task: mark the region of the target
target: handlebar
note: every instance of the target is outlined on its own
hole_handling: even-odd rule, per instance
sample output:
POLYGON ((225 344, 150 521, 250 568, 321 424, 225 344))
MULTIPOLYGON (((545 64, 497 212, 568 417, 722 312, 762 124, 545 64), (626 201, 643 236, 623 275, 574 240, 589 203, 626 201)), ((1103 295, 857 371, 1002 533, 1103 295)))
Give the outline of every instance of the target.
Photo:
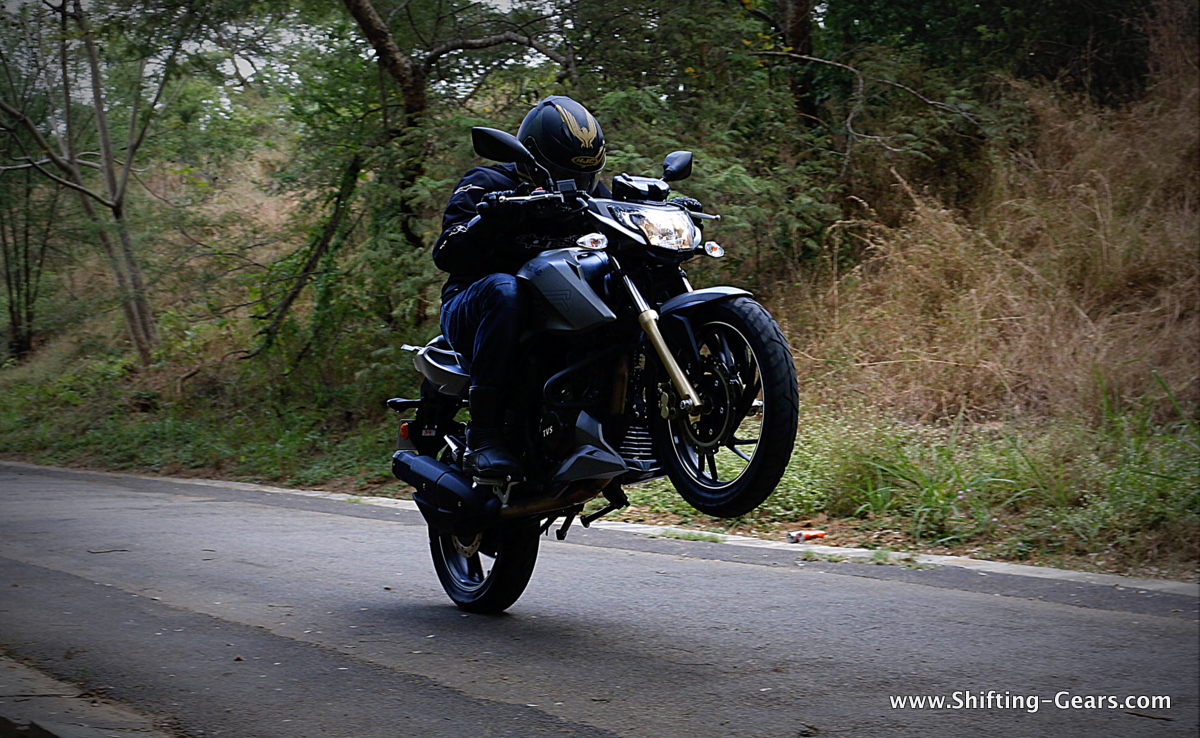
POLYGON ((544 203, 549 213, 557 209, 554 204, 566 208, 574 208, 576 204, 586 200, 589 196, 581 191, 570 191, 568 192, 537 192, 527 195, 509 195, 498 193, 487 193, 478 204, 476 209, 481 216, 500 208, 523 209, 544 203))

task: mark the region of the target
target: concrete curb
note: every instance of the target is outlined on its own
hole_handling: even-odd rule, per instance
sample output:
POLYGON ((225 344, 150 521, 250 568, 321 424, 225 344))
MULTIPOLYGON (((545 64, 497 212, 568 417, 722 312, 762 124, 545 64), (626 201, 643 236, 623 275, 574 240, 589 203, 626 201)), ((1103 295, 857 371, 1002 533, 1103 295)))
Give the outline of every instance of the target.
POLYGON ((899 564, 911 563, 938 566, 954 566, 986 573, 998 573, 1116 587, 1120 589, 1151 590, 1200 598, 1200 584, 1163 580, 1156 580, 999 562, 957 556, 895 552, 807 543, 795 544, 665 526, 598 521, 593 526, 647 535, 671 537, 672 533, 681 535, 696 534, 717 536, 722 544, 791 551, 800 555, 805 553, 820 558, 899 564))
POLYGON ((6 657, 0 657, 0 738, 128 738, 135 735, 144 738, 169 738, 168 734, 157 730, 152 719, 123 707, 103 701, 92 695, 82 694, 78 686, 56 680, 37 670, 6 657))
MULTIPOLYGON (((601 520, 592 524, 594 528, 658 537, 713 536, 719 544, 765 549, 786 550, 797 554, 840 560, 857 560, 884 563, 913 563, 934 566, 953 566, 985 573, 1000 573, 1129 589, 1161 592, 1200 598, 1200 584, 1165 580, 1138 578, 991 561, 958 556, 901 553, 809 543, 795 544, 667 526, 601 520)), ((417 505, 413 501, 324 491, 282 488, 265 485, 227 481, 144 475, 47 466, 0 459, 0 465, 31 469, 147 480, 158 480, 202 486, 211 486, 271 493, 297 495, 417 511, 417 505)))

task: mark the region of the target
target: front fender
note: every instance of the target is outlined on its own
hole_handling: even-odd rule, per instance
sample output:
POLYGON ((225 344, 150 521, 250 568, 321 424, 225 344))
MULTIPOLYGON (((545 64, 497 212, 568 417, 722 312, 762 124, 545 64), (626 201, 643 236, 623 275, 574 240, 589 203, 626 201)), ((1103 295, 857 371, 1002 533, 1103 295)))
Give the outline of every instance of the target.
POLYGON ((743 296, 753 296, 750 292, 739 288, 723 286, 697 290, 679 295, 666 301, 660 308, 660 329, 677 358, 687 365, 694 365, 700 361, 699 348, 689 315, 698 307, 713 302, 743 296))
POLYGON ((698 306, 712 301, 740 296, 752 296, 752 293, 740 288, 721 286, 697 290, 679 295, 663 303, 659 311, 660 316, 666 316, 672 314, 681 314, 691 310, 698 306))

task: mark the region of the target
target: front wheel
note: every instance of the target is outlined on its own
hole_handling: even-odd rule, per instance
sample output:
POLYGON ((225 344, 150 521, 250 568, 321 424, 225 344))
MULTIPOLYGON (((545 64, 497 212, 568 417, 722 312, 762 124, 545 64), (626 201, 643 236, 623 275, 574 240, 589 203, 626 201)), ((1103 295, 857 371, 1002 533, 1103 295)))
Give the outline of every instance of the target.
POLYGON ((443 588, 458 607, 468 612, 482 614, 499 613, 514 604, 524 591, 533 573, 540 537, 537 526, 530 525, 506 530, 489 529, 479 533, 467 535, 445 533, 430 526, 430 546, 435 569, 443 588))
POLYGON ((699 360, 686 361, 685 372, 702 399, 704 408, 698 416, 679 411, 672 420, 659 419, 655 435, 657 454, 679 494, 697 510, 713 516, 729 518, 744 515, 760 505, 777 486, 787 466, 794 445, 798 419, 798 391, 794 362, 783 334, 769 313, 753 299, 739 297, 703 305, 688 317, 699 349, 699 360))

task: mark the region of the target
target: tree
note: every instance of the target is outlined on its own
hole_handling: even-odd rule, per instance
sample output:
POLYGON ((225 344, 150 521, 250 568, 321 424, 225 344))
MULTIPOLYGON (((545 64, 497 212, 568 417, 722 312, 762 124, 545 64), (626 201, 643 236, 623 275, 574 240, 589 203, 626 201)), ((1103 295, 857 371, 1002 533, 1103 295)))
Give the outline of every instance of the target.
POLYGON ((1153 5, 1142 0, 983 0, 935 0, 919 3, 899 3, 882 0, 841 0, 829 4, 823 18, 823 54, 835 58, 874 45, 919 51, 929 66, 952 69, 959 78, 981 78, 996 71, 1026 78, 1054 80, 1110 103, 1141 93, 1147 79, 1149 49, 1144 28, 1153 5))
MULTIPOLYGON (((779 39, 784 51, 794 53, 800 56, 813 56, 813 15, 815 7, 815 0, 773 0, 767 3, 757 3, 745 0, 744 5, 748 12, 766 22, 779 39)), ((804 122, 810 126, 820 124, 813 88, 813 74, 806 68, 789 71, 791 92, 796 109, 804 122)))
MULTIPOLYGON (((159 104, 183 38, 181 33, 165 61, 145 113, 139 114, 139 104, 144 104, 142 87, 150 58, 144 55, 138 62, 128 109, 128 133, 123 144, 116 144, 110 123, 110 100, 116 75, 104 65, 89 15, 78 0, 70 4, 65 0, 56 6, 23 8, 24 30, 30 42, 21 57, 3 56, 2 61, 10 83, 0 107, 7 117, 6 129, 13 135, 19 127, 29 138, 17 138, 22 163, 52 181, 75 192, 111 269, 133 345, 143 366, 149 364, 158 336, 139 260, 136 255, 127 206, 127 191, 138 147, 143 143, 155 107, 159 104), (27 89, 23 98, 14 82, 15 78, 44 80, 45 87, 27 89), (33 97, 47 107, 49 114, 38 122, 27 112, 33 97), (101 181, 97 184, 83 174, 85 167, 98 170, 101 181), (85 109, 92 119, 94 129, 84 130, 83 118, 85 109), (49 62, 57 45, 57 76, 49 62), (85 145, 95 143, 100 152, 86 152, 85 145), (90 102, 83 102, 90 90, 90 102)), ((181 18, 186 29, 189 19, 181 18)))
POLYGON ((10 167, 25 167, 74 192, 109 267, 133 345, 143 366, 150 365, 159 336, 138 247, 130 186, 136 179, 138 156, 155 122, 170 103, 172 84, 185 73, 185 57, 202 53, 210 36, 226 22, 255 9, 239 3, 166 2, 150 7, 128 0, 87 3, 77 0, 46 1, 41 5, 22 5, 9 15, 8 32, 21 41, 0 54, 5 86, 0 96, 3 129, 16 144, 10 167))
MULTIPOLYGON (((431 126, 435 109, 442 115, 448 106, 446 99, 460 94, 469 97, 498 66, 524 63, 523 55, 530 49, 560 66, 564 80, 574 74, 574 60, 538 32, 546 25, 546 15, 518 9, 504 14, 484 4, 447 0, 418 4, 403 2, 378 8, 369 0, 345 0, 343 4, 375 56, 380 74, 370 76, 363 70, 338 70, 341 88, 327 92, 314 82, 296 98, 323 96, 305 128, 319 144, 310 168, 307 175, 322 171, 326 180, 317 189, 325 211, 304 248, 281 261, 285 276, 267 275, 272 285, 257 317, 264 322, 259 343, 246 357, 258 356, 273 346, 303 291, 315 281, 324 286, 318 289, 316 316, 330 315, 333 291, 328 289, 329 265, 357 222, 354 209, 362 207, 360 185, 365 181, 383 182, 392 194, 374 198, 370 206, 387 227, 373 226, 373 237, 387 237, 392 248, 402 245, 409 252, 424 255, 430 245, 421 222, 429 216, 421 182, 426 178, 428 160, 435 146, 444 145, 431 126), (333 153, 338 166, 328 166, 333 153)), ((422 322, 425 300, 418 300, 419 308, 413 312, 414 323, 422 322)), ((343 60, 345 66, 358 66, 357 54, 343 60)), ((311 337, 298 353, 306 354, 313 342, 311 337)), ((377 316, 390 324, 391 314, 377 316)))
POLYGON ((9 350, 13 357, 21 359, 30 353, 34 345, 37 311, 44 281, 45 268, 60 229, 59 218, 62 212, 61 188, 47 184, 31 169, 27 168, 22 171, 0 171, 0 267, 3 271, 9 330, 9 350))

